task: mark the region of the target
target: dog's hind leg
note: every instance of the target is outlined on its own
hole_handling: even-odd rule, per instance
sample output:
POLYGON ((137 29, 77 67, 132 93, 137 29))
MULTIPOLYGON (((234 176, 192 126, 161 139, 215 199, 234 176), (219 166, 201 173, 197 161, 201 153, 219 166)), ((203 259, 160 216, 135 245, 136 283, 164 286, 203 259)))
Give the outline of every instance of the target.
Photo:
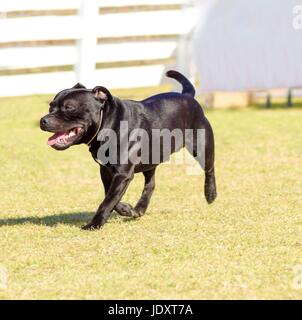
POLYGON ((216 199, 217 195, 216 181, 215 174, 215 168, 214 164, 215 160, 215 147, 214 136, 212 128, 206 118, 205 131, 205 178, 204 193, 207 201, 210 205, 216 199))
POLYGON ((205 172, 204 193, 206 200, 210 205, 216 199, 217 195, 216 187, 215 170, 214 164, 215 156, 215 150, 214 137, 212 129, 206 118, 204 127, 199 130, 194 129, 193 135, 186 139, 186 147, 189 152, 200 165, 205 172), (200 135, 198 140, 197 135, 200 135))
POLYGON ((144 172, 143 172, 145 179, 145 183, 143 191, 141 197, 137 203, 134 210, 138 213, 139 217, 145 213, 150 202, 151 197, 155 188, 155 168, 152 169, 148 171, 144 172))

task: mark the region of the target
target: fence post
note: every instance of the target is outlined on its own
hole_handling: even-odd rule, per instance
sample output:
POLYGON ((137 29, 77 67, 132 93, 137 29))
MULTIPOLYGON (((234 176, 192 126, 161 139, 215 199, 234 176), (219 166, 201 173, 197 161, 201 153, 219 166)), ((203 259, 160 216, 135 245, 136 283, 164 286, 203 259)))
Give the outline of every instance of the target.
POLYGON ((292 99, 292 92, 291 88, 289 89, 288 89, 287 104, 288 107, 292 107, 293 106, 292 99))
POLYGON ((81 36, 77 41, 77 61, 75 70, 76 74, 76 81, 80 82, 85 85, 91 85, 94 78, 96 62, 95 57, 97 46, 96 20, 99 14, 99 0, 80 0, 80 6, 78 11, 79 23, 81 23, 82 32, 81 36))
POLYGON ((267 108, 271 108, 271 96, 270 92, 267 92, 266 101, 265 107, 267 108))

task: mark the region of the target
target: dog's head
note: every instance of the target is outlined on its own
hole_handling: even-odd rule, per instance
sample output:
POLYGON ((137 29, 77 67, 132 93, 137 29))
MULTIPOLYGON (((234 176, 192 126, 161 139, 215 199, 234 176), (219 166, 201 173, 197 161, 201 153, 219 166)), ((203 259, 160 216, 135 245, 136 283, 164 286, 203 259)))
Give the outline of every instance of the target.
POLYGON ((112 97, 108 89, 98 86, 91 90, 86 89, 83 85, 77 83, 73 88, 64 90, 57 94, 50 103, 49 114, 41 118, 40 123, 40 127, 42 130, 55 133, 48 140, 48 145, 57 150, 64 150, 75 144, 86 143, 91 139, 96 132, 100 124, 100 117, 101 111, 106 105, 112 101, 112 97))

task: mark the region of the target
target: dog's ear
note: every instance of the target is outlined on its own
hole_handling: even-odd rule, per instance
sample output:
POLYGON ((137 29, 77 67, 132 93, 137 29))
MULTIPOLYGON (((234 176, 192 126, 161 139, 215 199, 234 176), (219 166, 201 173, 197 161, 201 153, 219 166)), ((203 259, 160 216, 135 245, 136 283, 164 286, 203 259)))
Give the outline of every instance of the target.
POLYGON ((111 101, 112 100, 112 96, 109 90, 104 87, 100 86, 96 86, 92 91, 92 92, 94 95, 95 99, 103 103, 107 101, 111 101))
POLYGON ((71 88, 75 89, 86 89, 86 87, 80 83, 77 83, 76 85, 71 88))

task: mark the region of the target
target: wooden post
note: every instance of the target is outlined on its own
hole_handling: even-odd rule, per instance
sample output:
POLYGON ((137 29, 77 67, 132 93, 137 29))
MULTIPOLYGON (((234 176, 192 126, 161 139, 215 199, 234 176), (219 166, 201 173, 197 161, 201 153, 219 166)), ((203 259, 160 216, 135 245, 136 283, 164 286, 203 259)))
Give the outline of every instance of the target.
POLYGON ((80 38, 77 42, 77 62, 75 70, 76 74, 76 81, 88 86, 92 85, 94 77, 96 63, 95 59, 95 55, 97 47, 96 20, 99 14, 99 0, 81 0, 79 11, 78 10, 79 21, 83 30, 80 38))
POLYGON ((253 105, 254 103, 254 95, 252 91, 248 91, 250 92, 247 92, 247 106, 249 107, 253 105))
POLYGON ((265 107, 267 108, 271 108, 271 95, 269 91, 267 94, 266 100, 266 104, 265 107))
POLYGON ((287 101, 287 105, 288 107, 292 107, 293 103, 292 105, 292 91, 290 88, 288 91, 287 101))

